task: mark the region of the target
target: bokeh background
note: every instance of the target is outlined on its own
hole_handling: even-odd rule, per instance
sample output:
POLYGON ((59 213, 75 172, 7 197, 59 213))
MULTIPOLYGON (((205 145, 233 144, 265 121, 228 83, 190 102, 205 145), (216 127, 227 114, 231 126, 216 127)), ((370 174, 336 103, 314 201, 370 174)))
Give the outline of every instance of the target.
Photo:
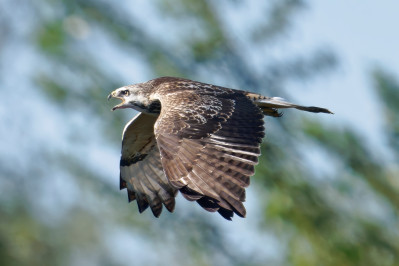
POLYGON ((395 1, 387 1, 245 0, 156 0, 152 1, 70 0, 0 0, 0 7, 0 144, 0 265, 399 265, 398 209, 399 205, 399 38, 397 29, 399 4, 395 1), (120 137, 124 124, 136 113, 132 110, 109 112, 115 102, 106 102, 107 93, 118 87, 167 75, 178 76, 229 87, 259 92, 271 96, 279 96, 300 104, 326 107, 336 112, 334 116, 287 110, 281 119, 266 118, 267 134, 262 147, 262 155, 247 193, 247 219, 235 217, 231 223, 178 196, 176 213, 165 212, 157 220, 149 210, 139 215, 135 202, 128 204, 126 191, 119 191, 119 163, 120 137))

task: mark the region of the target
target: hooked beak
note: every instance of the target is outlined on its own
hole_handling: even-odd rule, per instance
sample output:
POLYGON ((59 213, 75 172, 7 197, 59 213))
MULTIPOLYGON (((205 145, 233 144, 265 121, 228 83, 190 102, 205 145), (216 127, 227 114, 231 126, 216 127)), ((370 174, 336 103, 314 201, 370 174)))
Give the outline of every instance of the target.
POLYGON ((115 106, 111 109, 113 111, 117 109, 124 108, 123 106, 125 102, 124 98, 123 98, 119 96, 117 96, 115 91, 111 92, 107 97, 108 102, 111 98, 117 98, 123 101, 119 104, 115 106))
POLYGON ((108 101, 112 98, 114 97, 113 94, 115 92, 113 92, 109 94, 107 98, 108 101))

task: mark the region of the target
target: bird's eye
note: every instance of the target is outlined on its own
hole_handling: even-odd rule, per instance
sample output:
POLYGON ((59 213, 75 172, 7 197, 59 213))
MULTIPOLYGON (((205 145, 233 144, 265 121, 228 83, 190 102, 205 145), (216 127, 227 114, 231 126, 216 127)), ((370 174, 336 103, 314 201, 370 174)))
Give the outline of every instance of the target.
POLYGON ((121 91, 121 94, 124 96, 128 96, 129 95, 129 91, 128 90, 125 90, 121 91))

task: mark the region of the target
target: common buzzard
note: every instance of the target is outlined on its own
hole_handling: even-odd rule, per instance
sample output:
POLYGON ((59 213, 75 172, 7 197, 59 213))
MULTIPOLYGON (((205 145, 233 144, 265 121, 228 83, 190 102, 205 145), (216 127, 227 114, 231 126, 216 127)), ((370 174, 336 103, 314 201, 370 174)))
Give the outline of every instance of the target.
POLYGON ((124 127, 122 138, 122 147, 120 165, 120 189, 127 188, 129 201, 137 200, 139 213, 150 207, 155 217, 159 217, 163 204, 169 212, 173 212, 175 205, 175 197, 178 190, 187 200, 195 201, 204 209, 211 212, 218 212, 226 219, 231 220, 234 213, 245 218, 246 210, 243 204, 245 200, 245 188, 248 186, 260 153, 260 144, 264 136, 263 115, 278 117, 282 115, 276 109, 283 108, 293 108, 311 112, 333 113, 324 108, 299 106, 275 97, 267 97, 254 93, 217 86, 175 77, 162 77, 146 82, 122 87, 112 92, 107 98, 120 98, 122 102, 111 109, 132 108, 141 112, 124 127))

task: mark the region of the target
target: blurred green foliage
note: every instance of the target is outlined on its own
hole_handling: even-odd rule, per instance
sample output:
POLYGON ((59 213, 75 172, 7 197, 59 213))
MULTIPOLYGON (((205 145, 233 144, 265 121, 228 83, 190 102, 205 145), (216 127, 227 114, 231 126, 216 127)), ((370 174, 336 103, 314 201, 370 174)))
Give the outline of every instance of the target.
MULTIPOLYGON (((126 113, 109 112, 110 106, 105 104, 106 95, 121 84, 122 77, 112 68, 119 63, 111 57, 116 53, 100 47, 100 43, 109 42, 113 49, 123 54, 123 60, 140 59, 142 69, 147 69, 152 77, 167 75, 181 76, 213 83, 223 77, 224 82, 269 95, 284 95, 282 88, 285 82, 294 79, 310 79, 333 69, 337 61, 335 55, 321 48, 308 56, 263 65, 260 71, 254 67, 231 29, 223 21, 223 7, 240 8, 246 1, 223 1, 218 6, 215 1, 197 0, 157 0, 145 10, 147 19, 143 22, 136 13, 127 8, 128 3, 87 0, 58 1, 38 0, 23 11, 36 18, 31 35, 26 41, 35 47, 40 55, 33 79, 39 92, 62 114, 63 121, 73 133, 80 132, 80 138, 71 139, 69 145, 76 148, 76 152, 66 152, 61 146, 50 149, 33 149, 30 158, 41 158, 42 163, 28 162, 26 170, 20 171, 1 165, 1 174, 8 177, 6 183, 9 188, 6 200, 0 201, 0 265, 7 265, 133 265, 140 264, 140 257, 135 261, 127 261, 115 255, 110 237, 121 230, 126 235, 141 239, 142 246, 130 248, 143 256, 153 253, 148 264, 205 265, 360 265, 396 265, 399 260, 398 194, 399 108, 399 83, 389 74, 379 69, 371 74, 381 106, 380 114, 385 126, 384 133, 392 159, 379 156, 352 128, 327 126, 312 118, 292 113, 275 123, 262 147, 262 156, 252 183, 261 212, 258 222, 249 225, 254 235, 272 234, 282 248, 273 259, 262 255, 269 249, 268 242, 251 243, 257 250, 245 251, 246 242, 241 246, 231 245, 229 236, 223 228, 231 226, 216 219, 208 219, 209 215, 192 204, 171 214, 164 212, 159 220, 145 214, 139 215, 135 204, 127 204, 125 192, 117 191, 118 177, 105 176, 97 167, 86 164, 78 147, 85 146, 90 131, 74 127, 72 116, 84 116, 88 127, 93 120, 98 121, 95 131, 107 142, 113 141, 113 148, 119 144, 121 130, 128 118, 126 113), (69 180, 76 191, 72 193, 69 205, 60 205, 60 214, 43 213, 37 199, 42 185, 55 186, 52 175, 69 180), (320 155, 335 170, 328 176, 318 176, 301 162, 303 147, 299 143, 320 149, 320 155), (165 20, 165 24, 149 31, 151 19, 165 20), (111 178, 116 181, 111 184, 105 182, 111 178)), ((274 42, 282 42, 293 23, 294 17, 307 7, 303 0, 271 1, 263 7, 264 13, 245 40, 254 49, 264 48, 274 42)), ((131 83, 145 80, 133 73, 131 83)), ((259 55, 267 62, 267 55, 259 55)), ((132 9, 141 9, 139 4, 132 9)))

